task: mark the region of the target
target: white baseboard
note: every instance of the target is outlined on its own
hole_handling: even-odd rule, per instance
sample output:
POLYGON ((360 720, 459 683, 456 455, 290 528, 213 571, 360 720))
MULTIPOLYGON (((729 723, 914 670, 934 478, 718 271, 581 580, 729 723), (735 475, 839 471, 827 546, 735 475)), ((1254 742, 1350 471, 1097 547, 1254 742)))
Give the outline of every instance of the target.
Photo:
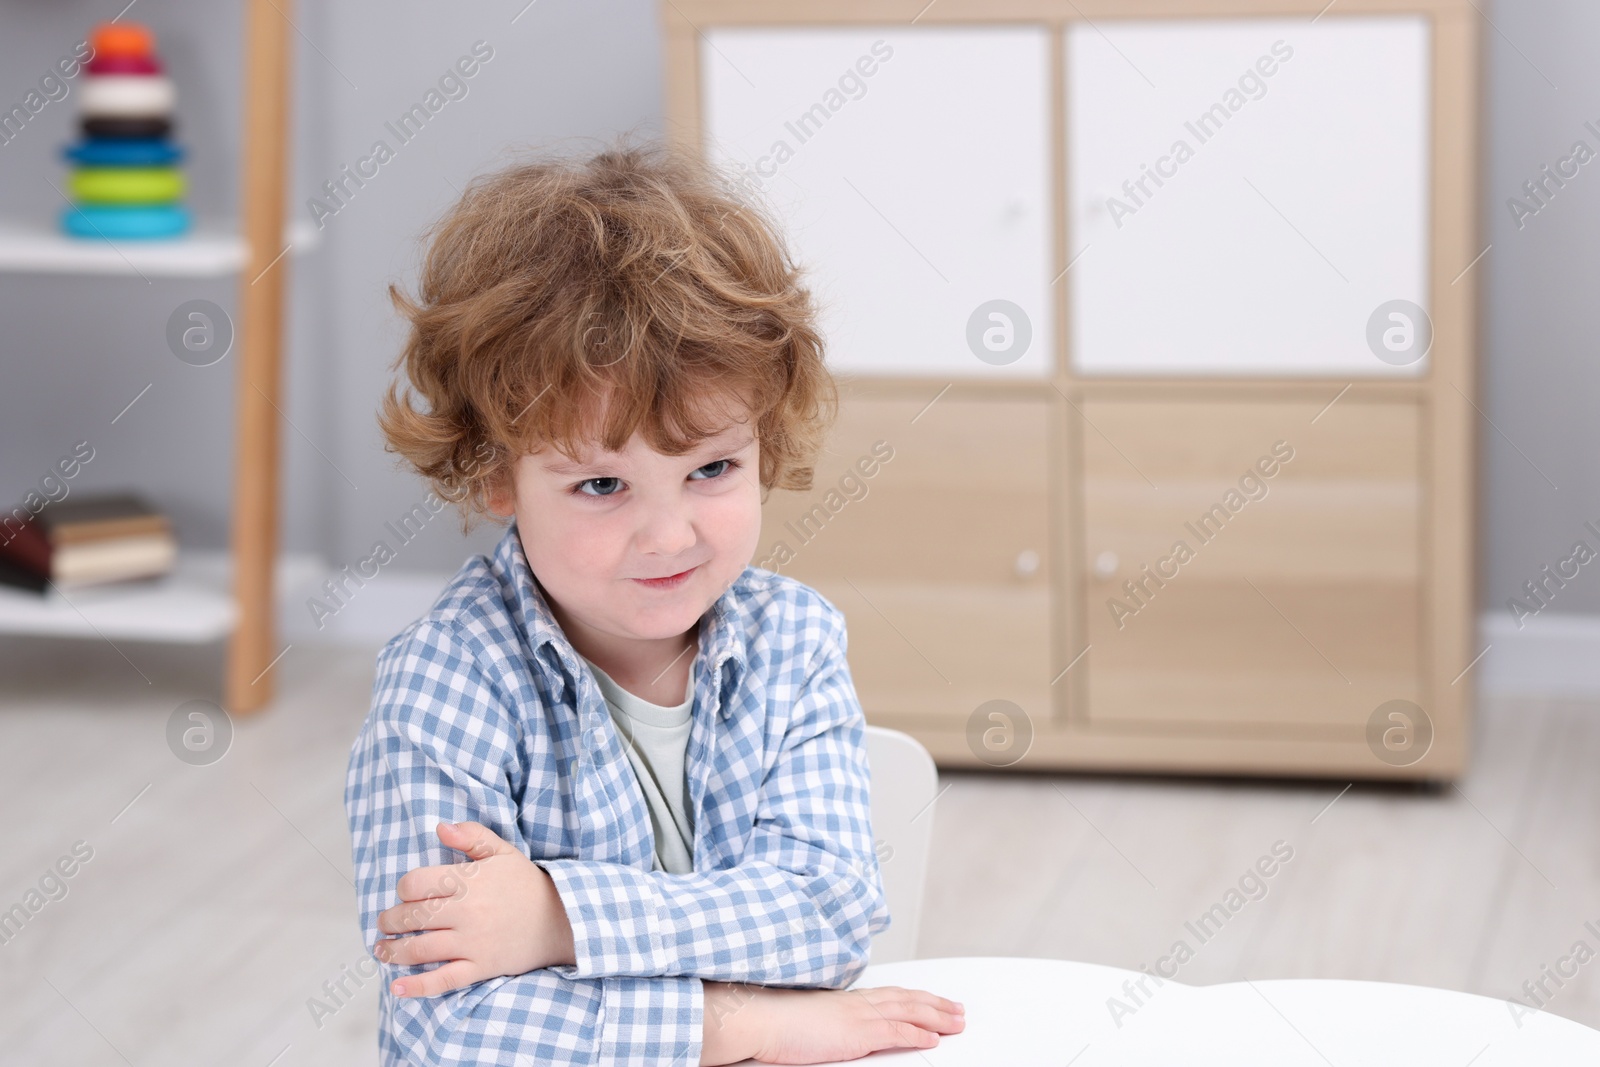
POLYGON ((1478 652, 1489 649, 1473 669, 1479 691, 1492 694, 1576 697, 1600 697, 1600 615, 1547 613, 1523 619, 1521 627, 1510 612, 1487 612, 1480 616, 1478 652))

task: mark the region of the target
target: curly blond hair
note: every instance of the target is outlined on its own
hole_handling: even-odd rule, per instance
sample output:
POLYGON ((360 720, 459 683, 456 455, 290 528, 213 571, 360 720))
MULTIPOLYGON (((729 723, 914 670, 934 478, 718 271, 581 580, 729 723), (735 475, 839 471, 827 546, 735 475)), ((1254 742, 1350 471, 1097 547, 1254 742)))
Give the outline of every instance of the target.
POLYGON ((389 386, 378 418, 389 451, 397 453, 461 510, 464 530, 485 514, 490 493, 507 485, 515 458, 550 445, 575 462, 588 445, 619 452, 637 430, 662 455, 683 455, 724 427, 710 423, 728 397, 747 404, 760 446, 762 500, 772 488, 810 489, 814 456, 837 411, 837 388, 825 362, 814 306, 777 228, 727 177, 705 162, 659 144, 637 147, 618 142, 586 160, 554 159, 523 163, 475 179, 458 202, 423 234, 429 243, 415 301, 390 284, 390 298, 412 326, 395 368, 405 374, 389 386))

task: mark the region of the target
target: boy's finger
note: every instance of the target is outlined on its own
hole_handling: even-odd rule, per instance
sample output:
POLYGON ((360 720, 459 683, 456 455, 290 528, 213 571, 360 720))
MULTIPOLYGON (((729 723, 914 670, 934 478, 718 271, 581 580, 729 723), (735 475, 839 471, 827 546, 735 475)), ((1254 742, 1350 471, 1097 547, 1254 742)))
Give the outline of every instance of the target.
POLYGON ((396 894, 402 901, 418 901, 438 897, 448 898, 462 894, 467 886, 467 880, 473 873, 471 862, 415 868, 403 875, 396 884, 396 894))
POLYGON ((452 897, 424 899, 418 902, 403 902, 379 913, 377 920, 378 932, 388 934, 410 933, 416 931, 447 928, 451 926, 449 908, 454 902, 452 897))
POLYGON ((470 821, 454 824, 441 822, 436 829, 441 839, 447 846, 466 853, 472 860, 480 860, 504 853, 521 854, 517 848, 480 823, 470 821))
POLYGON ((455 949, 451 931, 429 931, 414 936, 381 940, 375 946, 375 955, 380 961, 397 965, 410 966, 454 960, 459 954, 455 949))
POLYGON ((480 974, 476 965, 467 960, 456 960, 430 971, 396 980, 391 985, 391 992, 398 996, 417 997, 439 996, 451 990, 469 985, 488 976, 480 974))

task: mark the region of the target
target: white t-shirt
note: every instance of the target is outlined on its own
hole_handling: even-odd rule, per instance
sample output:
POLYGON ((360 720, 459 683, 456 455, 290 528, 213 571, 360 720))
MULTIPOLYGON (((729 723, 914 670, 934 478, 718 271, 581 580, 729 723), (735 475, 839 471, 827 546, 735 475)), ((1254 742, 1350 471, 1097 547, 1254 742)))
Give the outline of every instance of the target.
POLYGON ((686 749, 690 731, 693 696, 692 671, 683 703, 671 708, 653 704, 627 691, 591 661, 583 657, 595 677, 614 721, 627 746, 627 753, 648 805, 655 838, 655 869, 673 873, 693 872, 693 822, 688 803, 685 763, 686 749))

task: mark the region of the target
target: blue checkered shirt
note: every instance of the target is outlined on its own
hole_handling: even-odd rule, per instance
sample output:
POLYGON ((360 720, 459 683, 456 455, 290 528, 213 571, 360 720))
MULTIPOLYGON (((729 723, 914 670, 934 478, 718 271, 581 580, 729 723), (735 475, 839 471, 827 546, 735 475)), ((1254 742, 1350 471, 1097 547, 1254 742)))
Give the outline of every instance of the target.
POLYGON ((701 619, 685 771, 695 829, 693 873, 656 872, 648 807, 596 682, 560 628, 531 572, 513 524, 491 556, 469 559, 428 613, 388 643, 378 657, 372 707, 352 748, 346 790, 362 930, 369 952, 380 937, 376 915, 397 903, 398 878, 416 867, 466 862, 437 839, 437 822, 478 821, 518 847, 550 873, 573 929, 577 962, 488 980, 432 998, 394 998, 390 982, 434 967, 383 964, 378 1043, 384 1065, 699 1064, 704 1020, 703 980, 844 989, 866 968, 870 940, 890 922, 870 826, 865 721, 847 665, 844 617, 829 601, 796 580, 750 565, 701 619))

